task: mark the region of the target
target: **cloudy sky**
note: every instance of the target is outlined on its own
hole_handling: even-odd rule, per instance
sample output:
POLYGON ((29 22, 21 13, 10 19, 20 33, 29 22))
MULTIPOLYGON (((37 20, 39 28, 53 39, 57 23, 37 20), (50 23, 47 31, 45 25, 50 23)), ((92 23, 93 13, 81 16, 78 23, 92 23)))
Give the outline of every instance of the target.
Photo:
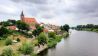
POLYGON ((98 24, 98 0, 3 0, 1 1, 0 2, 0 21, 6 20, 9 19, 14 19, 19 20, 20 18, 20 14, 22 10, 23 10, 26 17, 35 17, 38 22, 41 22, 54 24, 59 25, 68 24, 72 26, 79 24, 86 24, 90 23, 94 24, 98 24))

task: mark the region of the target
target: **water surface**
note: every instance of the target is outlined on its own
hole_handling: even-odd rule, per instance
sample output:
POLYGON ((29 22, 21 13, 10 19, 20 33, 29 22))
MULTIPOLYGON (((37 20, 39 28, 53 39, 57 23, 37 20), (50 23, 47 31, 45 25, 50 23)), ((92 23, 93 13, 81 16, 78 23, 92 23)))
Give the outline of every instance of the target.
POLYGON ((67 38, 62 39, 62 41, 61 42, 57 44, 55 48, 53 48, 46 50, 39 55, 42 56, 98 56, 98 33, 92 32, 82 31, 78 31, 72 30, 72 31, 69 37, 67 38))

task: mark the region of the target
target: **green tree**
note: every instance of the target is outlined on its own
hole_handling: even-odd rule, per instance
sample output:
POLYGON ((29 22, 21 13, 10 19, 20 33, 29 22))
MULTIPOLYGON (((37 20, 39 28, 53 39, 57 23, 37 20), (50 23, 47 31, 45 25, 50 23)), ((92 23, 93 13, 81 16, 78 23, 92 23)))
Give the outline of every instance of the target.
POLYGON ((5 27, 8 26, 12 25, 7 21, 3 21, 5 22, 1 22, 1 25, 5 27))
POLYGON ((29 30, 29 25, 21 21, 17 21, 16 23, 17 27, 21 30, 29 30))
POLYGON ((47 43, 48 39, 45 33, 41 32, 43 33, 40 33, 37 39, 38 39, 38 43, 40 44, 44 44, 47 43))
POLYGON ((37 26, 36 30, 35 30, 31 33, 35 36, 39 35, 42 31, 43 33, 43 28, 45 27, 37 26))
POLYGON ((70 27, 68 26, 70 25, 66 24, 60 27, 61 29, 61 30, 69 32, 70 27))
POLYGON ((1 27, 0 30, 0 38, 7 37, 8 34, 12 34, 10 33, 12 32, 4 27, 1 27))

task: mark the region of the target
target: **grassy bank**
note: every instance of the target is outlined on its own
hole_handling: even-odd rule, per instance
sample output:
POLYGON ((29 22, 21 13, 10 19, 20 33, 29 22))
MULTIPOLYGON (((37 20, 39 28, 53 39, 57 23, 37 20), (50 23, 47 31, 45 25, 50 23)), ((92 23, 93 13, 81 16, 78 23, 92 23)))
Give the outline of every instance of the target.
POLYGON ((25 55, 34 56, 39 53, 48 48, 52 48, 52 47, 56 46, 57 43, 61 41, 61 39, 68 36, 68 32, 66 32, 62 34, 57 35, 56 33, 52 32, 51 32, 47 34, 46 33, 42 33, 38 36, 36 37, 38 38, 27 38, 24 36, 19 34, 15 35, 11 35, 6 38, 10 38, 7 40, 2 39, 4 40, 0 40, 0 54, 3 54, 1 56, 6 56, 10 55, 15 56, 21 56, 25 55), (16 42, 14 44, 13 40, 18 41, 16 42), (12 52, 8 54, 9 51, 10 51, 12 52), (7 42, 7 46, 6 44, 7 42), (17 39, 18 37, 18 40, 17 39), (4 54, 5 52, 5 55, 4 54))

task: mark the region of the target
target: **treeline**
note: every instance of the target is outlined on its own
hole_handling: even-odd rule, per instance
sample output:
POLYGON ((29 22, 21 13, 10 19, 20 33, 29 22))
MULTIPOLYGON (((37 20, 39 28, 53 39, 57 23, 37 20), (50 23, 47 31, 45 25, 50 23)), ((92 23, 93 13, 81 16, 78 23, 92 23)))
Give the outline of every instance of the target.
POLYGON ((98 27, 98 25, 90 24, 86 24, 88 25, 77 25, 76 29, 77 28, 93 28, 97 29, 98 27))
POLYGON ((86 24, 88 25, 77 25, 76 29, 77 28, 93 28, 98 29, 98 25, 90 24, 86 24))
POLYGON ((88 24, 84 25, 77 25, 76 27, 72 27, 72 29, 81 30, 94 31, 98 32, 98 25, 91 24, 88 24))

